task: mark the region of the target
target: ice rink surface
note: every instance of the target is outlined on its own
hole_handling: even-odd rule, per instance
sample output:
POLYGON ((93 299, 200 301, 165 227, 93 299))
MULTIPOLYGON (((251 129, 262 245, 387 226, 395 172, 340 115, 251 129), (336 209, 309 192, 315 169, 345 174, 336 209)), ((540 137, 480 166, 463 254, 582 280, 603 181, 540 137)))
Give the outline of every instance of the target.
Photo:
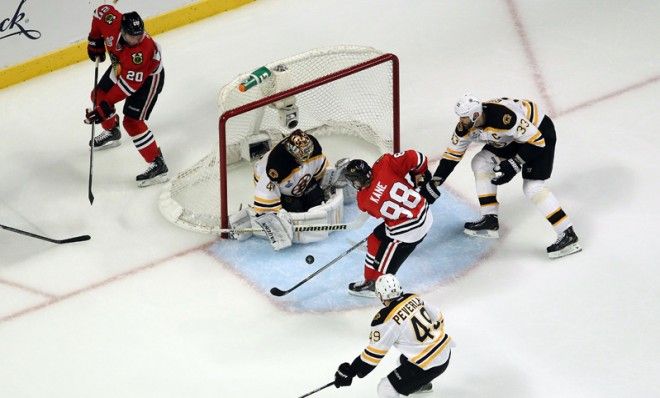
MULTIPOLYGON (((502 236, 487 256, 461 275, 417 292, 443 310, 448 332, 457 342, 448 371, 437 380, 431 397, 555 398, 660 397, 660 296, 659 241, 653 228, 658 222, 660 128, 657 123, 660 80, 659 23, 660 3, 653 1, 569 1, 475 0, 468 2, 379 0, 264 0, 155 37, 163 48, 167 83, 149 123, 172 171, 184 169, 209 151, 216 143, 218 90, 237 74, 284 57, 318 47, 341 44, 368 45, 400 56, 402 147, 418 149, 437 159, 445 148, 456 121, 452 103, 467 90, 484 98, 504 96, 536 99, 554 119, 558 135, 554 174, 548 184, 572 219, 585 251, 551 262, 544 250, 554 239, 553 231, 522 194, 520 176, 500 189, 502 236)), ((379 305, 319 312, 293 311, 277 305, 261 288, 214 255, 221 243, 212 237, 184 231, 166 222, 156 207, 161 187, 135 188, 134 177, 146 167, 127 137, 121 147, 95 155, 94 206, 86 201, 89 127, 81 124, 93 80, 93 64, 84 62, 0 91, 1 151, 0 223, 58 238, 90 233, 92 241, 59 246, 0 230, 0 397, 295 397, 331 381, 338 363, 351 360, 366 346, 370 320, 379 305)), ((347 388, 322 390, 316 397, 374 397, 377 382, 394 367, 397 356, 391 352, 373 373, 347 388)), ((444 185, 475 209, 477 203, 469 163, 474 147, 444 185)), ((359 260, 341 264, 349 279, 360 279, 363 266, 359 260)), ((263 262, 263 275, 275 274, 280 266, 263 262)), ((303 263, 304 255, 292 252, 291 262, 303 263)))

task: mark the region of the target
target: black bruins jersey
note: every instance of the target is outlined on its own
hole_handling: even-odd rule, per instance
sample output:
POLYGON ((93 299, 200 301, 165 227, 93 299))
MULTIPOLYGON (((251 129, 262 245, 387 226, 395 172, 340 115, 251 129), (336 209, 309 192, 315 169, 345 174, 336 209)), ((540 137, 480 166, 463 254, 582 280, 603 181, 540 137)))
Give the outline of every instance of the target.
POLYGON ((253 204, 256 212, 260 213, 281 210, 281 195, 300 197, 305 193, 312 179, 320 182, 327 166, 327 160, 317 139, 310 135, 314 147, 310 158, 301 164, 287 151, 284 145, 284 140, 275 145, 273 149, 264 155, 254 166, 255 195, 253 204))
POLYGON ((369 338, 369 344, 353 362, 354 369, 358 371, 358 376, 363 377, 376 367, 392 346, 396 347, 411 363, 425 370, 445 363, 449 358, 450 348, 453 344, 451 338, 444 332, 444 319, 442 313, 429 306, 417 294, 405 294, 397 299, 391 301, 389 305, 379 311, 372 320, 369 338))

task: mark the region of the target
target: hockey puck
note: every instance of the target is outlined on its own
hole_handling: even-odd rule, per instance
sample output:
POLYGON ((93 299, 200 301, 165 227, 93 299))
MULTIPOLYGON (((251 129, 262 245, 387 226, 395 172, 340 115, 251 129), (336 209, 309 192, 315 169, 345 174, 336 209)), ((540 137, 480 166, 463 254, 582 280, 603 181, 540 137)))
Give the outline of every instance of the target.
POLYGON ((314 256, 311 255, 307 255, 305 259, 305 261, 309 264, 310 264, 314 263, 315 259, 314 256))

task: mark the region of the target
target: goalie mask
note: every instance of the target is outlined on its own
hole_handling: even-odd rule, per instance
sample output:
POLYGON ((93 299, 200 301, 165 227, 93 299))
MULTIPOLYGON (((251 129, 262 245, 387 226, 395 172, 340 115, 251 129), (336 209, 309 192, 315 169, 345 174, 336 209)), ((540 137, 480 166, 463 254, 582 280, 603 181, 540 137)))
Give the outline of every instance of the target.
POLYGON ((314 144, 310 136, 306 133, 299 129, 297 129, 290 134, 286 139, 284 143, 285 149, 295 158, 298 163, 302 163, 308 160, 312 155, 314 148, 314 144))
POLYGON ((358 159, 354 159, 349 162, 344 172, 344 176, 351 184, 355 189, 360 190, 370 185, 372 177, 372 173, 371 168, 364 160, 358 159))

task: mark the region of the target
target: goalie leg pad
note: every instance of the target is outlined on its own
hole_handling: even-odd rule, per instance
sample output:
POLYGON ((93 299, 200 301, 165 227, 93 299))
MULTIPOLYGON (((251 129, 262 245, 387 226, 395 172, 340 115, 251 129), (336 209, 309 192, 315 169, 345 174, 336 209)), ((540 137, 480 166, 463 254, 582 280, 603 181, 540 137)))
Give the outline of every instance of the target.
MULTIPOLYGON (((245 208, 236 213, 229 216, 229 224, 232 229, 247 229, 252 228, 252 224, 251 220, 252 216, 247 208, 245 208)), ((248 239, 254 234, 248 231, 249 232, 235 233, 231 233, 231 238, 236 240, 243 241, 248 239)))
POLYGON ((292 245, 293 231, 293 224, 288 212, 282 210, 277 213, 266 213, 259 216, 254 220, 264 232, 267 238, 275 250, 280 250, 292 245))
MULTIPOLYGON (((343 200, 342 191, 339 190, 323 204, 310 208, 309 211, 301 213, 290 213, 292 217, 295 226, 336 224, 341 223, 343 219, 343 200)), ((310 243, 326 239, 329 235, 329 231, 295 231, 293 239, 294 243, 310 243)))

